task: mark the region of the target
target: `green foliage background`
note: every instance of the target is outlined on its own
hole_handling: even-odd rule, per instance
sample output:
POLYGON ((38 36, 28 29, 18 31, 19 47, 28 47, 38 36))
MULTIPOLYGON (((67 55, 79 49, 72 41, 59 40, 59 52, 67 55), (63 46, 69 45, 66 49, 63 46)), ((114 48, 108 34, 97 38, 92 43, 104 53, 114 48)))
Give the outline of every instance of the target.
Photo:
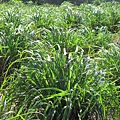
POLYGON ((120 4, 116 2, 96 2, 93 4, 83 4, 76 6, 68 2, 63 2, 60 6, 45 4, 40 6, 30 3, 26 5, 19 1, 10 1, 7 3, 0 4, 0 80, 1 84, 0 93, 0 119, 15 120, 30 120, 34 119, 51 120, 77 120, 81 119, 83 120, 94 119, 98 120, 102 119, 104 120, 109 118, 114 119, 120 119, 119 109, 120 111, 119 100, 120 96, 119 92, 120 78, 120 39, 119 40, 120 32, 120 4))

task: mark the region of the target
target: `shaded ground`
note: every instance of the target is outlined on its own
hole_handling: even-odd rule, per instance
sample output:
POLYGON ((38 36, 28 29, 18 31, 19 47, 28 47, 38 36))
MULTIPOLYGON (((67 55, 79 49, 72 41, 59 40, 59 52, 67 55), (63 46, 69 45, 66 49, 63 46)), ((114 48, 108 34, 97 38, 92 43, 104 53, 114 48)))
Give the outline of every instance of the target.
MULTIPOLYGON (((38 4, 39 5, 40 5, 44 3, 54 4, 59 5, 63 2, 66 1, 68 1, 76 5, 80 5, 80 4, 85 2, 89 3, 93 3, 95 1, 95 2, 99 2, 99 0, 97 1, 93 0, 32 0, 33 2, 38 4)), ((26 3, 31 0, 21 0, 24 2, 22 3, 26 3)), ((1 0, 0 2, 7 2, 11 0, 9 0, 1 0)), ((108 1, 106 2, 114 1, 112 0, 100 0, 103 1, 108 1)), ((120 2, 120 0, 114 0, 115 1, 120 2)))

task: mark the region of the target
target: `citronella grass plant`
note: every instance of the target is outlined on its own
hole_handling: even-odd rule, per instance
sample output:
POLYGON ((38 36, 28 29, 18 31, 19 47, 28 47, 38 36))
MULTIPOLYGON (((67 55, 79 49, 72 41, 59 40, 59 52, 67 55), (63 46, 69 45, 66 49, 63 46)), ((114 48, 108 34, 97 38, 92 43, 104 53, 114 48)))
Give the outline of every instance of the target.
POLYGON ((119 111, 120 107, 119 106, 119 78, 120 48, 113 42, 112 38, 113 34, 118 32, 120 25, 119 27, 120 4, 118 3, 112 2, 96 4, 82 4, 79 6, 75 6, 65 1, 61 6, 50 5, 48 4, 39 6, 35 5, 29 5, 27 6, 21 3, 13 1, 8 3, 0 5, 0 81, 3 81, 0 90, 0 119, 17 120, 17 119, 28 120, 34 119, 53 120, 78 120, 80 119, 85 120, 90 119, 94 120, 109 119, 120 119, 119 111), (117 29, 113 29, 116 25, 117 29))

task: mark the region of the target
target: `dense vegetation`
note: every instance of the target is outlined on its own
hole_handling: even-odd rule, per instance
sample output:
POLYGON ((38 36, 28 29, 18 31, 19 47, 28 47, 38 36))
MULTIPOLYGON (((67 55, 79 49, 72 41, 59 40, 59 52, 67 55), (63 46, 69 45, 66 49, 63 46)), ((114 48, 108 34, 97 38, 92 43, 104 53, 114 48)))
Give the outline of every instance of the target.
POLYGON ((120 3, 112 2, 105 2, 90 4, 82 4, 78 6, 65 2, 58 6, 46 4, 39 6, 31 4, 25 5, 20 2, 11 1, 7 3, 0 4, 0 81, 1 85, 0 92, 0 120, 30 120, 34 119, 47 120, 100 120, 113 119, 115 120, 120 119, 119 109, 120 110, 119 102, 120 94, 119 95, 120 83, 120 3))

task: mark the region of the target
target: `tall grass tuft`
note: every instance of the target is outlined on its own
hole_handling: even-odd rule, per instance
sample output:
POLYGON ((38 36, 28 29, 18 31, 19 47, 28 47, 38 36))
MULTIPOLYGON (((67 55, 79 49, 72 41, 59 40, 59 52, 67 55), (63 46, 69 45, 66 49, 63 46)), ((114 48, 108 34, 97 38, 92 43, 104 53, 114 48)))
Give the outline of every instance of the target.
POLYGON ((29 4, 25 5, 20 2, 11 1, 5 4, 0 4, 0 84, 0 119, 17 120, 29 120, 33 119, 52 120, 95 120, 116 119, 120 118, 119 110, 120 110, 119 104, 120 94, 119 96, 120 84, 120 78, 119 74, 120 64, 120 47, 114 42, 113 37, 119 34, 120 24, 120 4, 115 2, 102 2, 98 4, 81 4, 80 6, 76 6, 70 3, 65 2, 59 6, 45 4, 40 6, 29 4))

